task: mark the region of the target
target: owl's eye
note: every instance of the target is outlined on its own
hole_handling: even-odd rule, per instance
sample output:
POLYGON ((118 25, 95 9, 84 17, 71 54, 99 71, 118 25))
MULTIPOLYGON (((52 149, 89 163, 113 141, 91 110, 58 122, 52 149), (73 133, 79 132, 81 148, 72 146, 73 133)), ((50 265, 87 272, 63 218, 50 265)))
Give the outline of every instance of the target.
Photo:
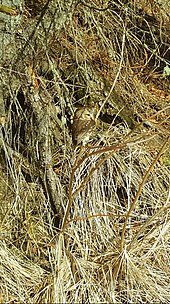
POLYGON ((86 113, 85 112, 84 117, 88 119, 91 118, 91 114, 90 113, 86 113))

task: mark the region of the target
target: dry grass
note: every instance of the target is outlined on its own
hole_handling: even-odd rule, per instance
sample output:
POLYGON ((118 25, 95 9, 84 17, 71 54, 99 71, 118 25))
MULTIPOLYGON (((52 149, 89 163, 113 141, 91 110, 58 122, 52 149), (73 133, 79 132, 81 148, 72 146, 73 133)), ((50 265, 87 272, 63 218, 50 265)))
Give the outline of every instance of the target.
POLYGON ((125 3, 118 1, 72 1, 39 1, 34 5, 34 1, 25 1, 26 6, 22 15, 18 17, 16 32, 11 32, 11 44, 4 38, 4 46, 10 48, 2 55, 1 68, 1 88, 3 87, 1 112, 0 197, 1 202, 0 213, 1 222, 0 231, 1 280, 0 303, 64 303, 68 302, 99 303, 103 302, 120 303, 169 303, 170 299, 169 265, 170 245, 170 110, 169 102, 170 90, 168 77, 163 78, 163 69, 169 62, 168 16, 164 9, 150 1, 146 7, 145 1, 125 3), (76 106, 96 106, 97 112, 97 127, 87 146, 74 150, 71 137, 71 118, 76 106))

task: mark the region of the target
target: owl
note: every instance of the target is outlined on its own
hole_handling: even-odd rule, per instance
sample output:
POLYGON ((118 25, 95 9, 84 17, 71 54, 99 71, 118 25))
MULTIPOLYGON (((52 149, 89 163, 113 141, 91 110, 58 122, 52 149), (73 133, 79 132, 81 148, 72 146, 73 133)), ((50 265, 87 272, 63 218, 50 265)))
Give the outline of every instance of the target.
POLYGON ((95 108, 85 107, 81 107, 76 110, 74 114, 72 126, 72 136, 73 144, 76 146, 80 144, 84 145, 85 144, 87 143, 90 137, 90 136, 95 128, 95 108))

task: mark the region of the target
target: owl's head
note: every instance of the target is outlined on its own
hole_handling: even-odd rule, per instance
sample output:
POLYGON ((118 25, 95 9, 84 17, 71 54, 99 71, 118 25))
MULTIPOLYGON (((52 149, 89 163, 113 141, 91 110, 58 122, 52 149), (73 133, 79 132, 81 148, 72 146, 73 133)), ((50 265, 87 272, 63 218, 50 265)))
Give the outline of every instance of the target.
POLYGON ((82 120, 88 120, 86 121, 94 120, 95 118, 96 111, 95 108, 85 107, 81 108, 79 108, 75 111, 74 118, 82 120))

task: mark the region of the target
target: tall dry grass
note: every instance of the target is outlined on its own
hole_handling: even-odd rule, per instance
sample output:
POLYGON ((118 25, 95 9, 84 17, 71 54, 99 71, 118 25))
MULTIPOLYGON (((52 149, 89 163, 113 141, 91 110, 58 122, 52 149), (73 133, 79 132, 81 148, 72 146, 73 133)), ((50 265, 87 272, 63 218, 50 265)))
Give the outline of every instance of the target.
POLYGON ((1 165, 0 196, 1 238, 0 242, 1 268, 1 287, 0 302, 5 303, 64 303, 69 302, 98 303, 102 302, 123 303, 169 303, 170 299, 169 281, 170 207, 170 170, 169 77, 163 77, 163 69, 169 62, 168 13, 157 4, 141 2, 105 1, 51 1, 46 2, 42 1, 35 3, 26 1, 21 3, 24 8, 15 30, 11 29, 11 43, 3 37, 3 46, 10 48, 3 52, 1 67, 2 109, 1 120, 1 165), (96 106, 96 129, 88 144, 77 149, 73 147, 71 135, 71 122, 76 106, 96 106))

